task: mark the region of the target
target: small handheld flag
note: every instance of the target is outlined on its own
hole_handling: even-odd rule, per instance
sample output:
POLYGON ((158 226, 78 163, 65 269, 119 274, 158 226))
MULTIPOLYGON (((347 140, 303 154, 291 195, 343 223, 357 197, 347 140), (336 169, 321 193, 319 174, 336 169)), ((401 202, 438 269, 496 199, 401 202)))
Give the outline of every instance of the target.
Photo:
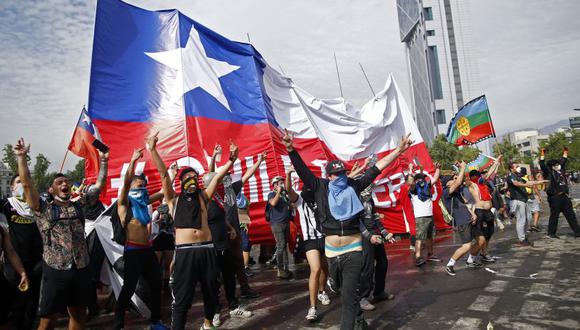
POLYGON ((98 152, 94 145, 93 145, 96 140, 100 140, 100 136, 96 127, 89 116, 87 110, 83 107, 72 137, 68 147, 68 150, 80 157, 86 159, 86 169, 94 170, 95 171, 90 173, 97 173, 99 165, 99 157, 98 152))
POLYGON ((448 142, 457 146, 470 145, 477 143, 491 137, 495 137, 495 131, 491 119, 487 101, 485 95, 483 95, 462 106, 450 123, 446 137, 448 142))
POLYGON ((482 153, 480 153, 476 159, 470 162, 466 165, 466 167, 468 171, 475 170, 481 171, 486 169, 490 167, 496 160, 496 159, 486 155, 482 153))

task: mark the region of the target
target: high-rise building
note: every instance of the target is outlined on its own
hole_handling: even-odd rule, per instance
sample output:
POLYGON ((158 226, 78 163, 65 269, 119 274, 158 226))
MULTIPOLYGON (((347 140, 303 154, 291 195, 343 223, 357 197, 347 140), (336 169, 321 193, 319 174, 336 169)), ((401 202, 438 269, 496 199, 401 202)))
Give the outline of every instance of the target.
POLYGON ((397 0, 398 14, 401 38, 406 49, 413 105, 415 116, 419 129, 425 140, 429 143, 436 134, 445 134, 450 121, 459 108, 469 101, 481 95, 481 90, 479 84, 479 74, 472 47, 473 38, 470 23, 471 17, 469 0, 397 0))

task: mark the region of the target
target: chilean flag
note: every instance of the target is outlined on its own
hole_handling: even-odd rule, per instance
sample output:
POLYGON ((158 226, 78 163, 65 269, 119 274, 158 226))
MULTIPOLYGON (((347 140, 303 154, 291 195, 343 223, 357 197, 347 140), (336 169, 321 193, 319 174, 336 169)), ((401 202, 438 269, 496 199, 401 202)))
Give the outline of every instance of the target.
POLYGON ((85 166, 87 171, 91 173, 97 173, 99 168, 99 158, 97 149, 93 145, 93 141, 100 139, 99 133, 97 128, 94 124, 85 108, 83 107, 78 121, 74 131, 73 136, 68 146, 68 150, 80 157, 85 159, 85 166))
MULTIPOLYGON (((159 132, 158 150, 167 165, 192 166, 203 174, 207 168, 207 157, 216 143, 226 147, 232 138, 240 148, 239 160, 233 166, 233 176, 239 176, 256 162, 259 154, 268 151, 267 159, 242 190, 251 202, 250 214, 252 221, 250 228, 251 239, 255 244, 273 239, 264 215, 265 201, 270 190, 270 178, 284 174, 290 160, 280 140, 282 129, 295 133, 295 146, 315 174, 324 177, 324 166, 328 160, 340 158, 350 166, 373 153, 381 157, 392 151, 401 135, 411 134, 416 143, 407 154, 389 167, 379 179, 374 196, 378 206, 389 216, 384 223, 394 232, 408 232, 398 199, 404 171, 410 160, 419 157, 426 170, 432 170, 432 162, 411 115, 393 78, 389 78, 385 90, 361 109, 354 108, 342 99, 320 101, 301 89, 270 66, 252 45, 229 40, 175 10, 148 11, 118 0, 99 0, 97 4, 90 84, 88 112, 101 133, 102 141, 111 147, 109 165, 107 203, 116 197, 133 150, 142 147, 147 136, 159 132)), ((136 165, 136 174, 143 173, 148 177, 150 191, 157 191, 162 185, 147 152, 136 165)), ((97 172, 87 168, 87 176, 96 176, 97 172)))

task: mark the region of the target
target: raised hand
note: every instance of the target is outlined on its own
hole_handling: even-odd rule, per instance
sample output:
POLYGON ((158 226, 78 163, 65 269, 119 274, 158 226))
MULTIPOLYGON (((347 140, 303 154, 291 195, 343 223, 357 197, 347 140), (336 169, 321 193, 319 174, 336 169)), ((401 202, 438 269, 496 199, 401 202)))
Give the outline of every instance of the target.
POLYGON ((148 137, 146 141, 147 150, 152 151, 156 149, 156 145, 158 141, 158 136, 159 132, 156 132, 156 133, 148 137))
POLYGON ((408 148, 415 142, 410 139, 411 133, 408 133, 407 135, 401 138, 398 148, 397 148, 399 153, 402 153, 408 149, 408 148))
POLYGON ((463 170, 466 168, 467 164, 465 161, 460 161, 462 162, 458 165, 460 165, 460 169, 464 169, 463 170))
POLYGON ((211 155, 215 157, 217 155, 222 153, 222 149, 221 145, 217 144, 216 144, 213 151, 213 155, 211 155))
POLYGON ((294 150, 293 143, 293 135, 290 133, 289 133, 287 129, 285 129, 285 133, 282 138, 282 141, 286 148, 289 152, 294 150))
POLYGON ((108 161, 109 157, 109 152, 103 153, 102 151, 98 150, 96 151, 98 151, 99 159, 103 160, 108 161))
POLYGON ((177 174, 178 168, 177 163, 172 163, 169 168, 169 172, 172 178, 175 178, 177 174))
POLYGON ((261 162, 265 160, 267 156, 267 151, 262 152, 259 156, 257 160, 261 162))
POLYGON ((238 157, 238 151, 239 153, 238 146, 232 141, 234 140, 230 140, 230 154, 229 158, 232 162, 236 160, 238 157))
POLYGON ((143 152, 144 148, 139 148, 135 149, 132 155, 131 160, 133 162, 137 161, 138 160, 143 157, 143 152))
POLYGON ((17 142, 13 149, 17 157, 18 156, 26 156, 28 153, 30 149, 30 145, 26 146, 26 145, 23 138, 20 138, 17 142))
POLYGON ((441 164, 438 162, 437 161, 434 165, 436 169, 441 169, 441 164))

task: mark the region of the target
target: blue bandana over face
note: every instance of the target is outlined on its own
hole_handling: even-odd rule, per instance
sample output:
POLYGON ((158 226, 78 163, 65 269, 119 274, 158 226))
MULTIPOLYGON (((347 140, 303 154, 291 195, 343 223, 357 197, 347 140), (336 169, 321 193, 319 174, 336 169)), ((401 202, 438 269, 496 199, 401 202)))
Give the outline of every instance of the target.
POLYGON ((332 215, 336 220, 341 221, 348 220, 363 210, 363 206, 358 197, 354 189, 348 185, 348 177, 344 174, 342 174, 335 179, 329 182, 329 193, 328 197, 329 203, 329 208, 332 215))
POLYGON ((128 197, 131 203, 131 207, 132 213, 134 218, 138 220, 141 224, 146 225, 151 221, 151 217, 149 213, 148 207, 149 203, 149 196, 148 192, 146 188, 136 188, 134 189, 130 189, 128 197))

